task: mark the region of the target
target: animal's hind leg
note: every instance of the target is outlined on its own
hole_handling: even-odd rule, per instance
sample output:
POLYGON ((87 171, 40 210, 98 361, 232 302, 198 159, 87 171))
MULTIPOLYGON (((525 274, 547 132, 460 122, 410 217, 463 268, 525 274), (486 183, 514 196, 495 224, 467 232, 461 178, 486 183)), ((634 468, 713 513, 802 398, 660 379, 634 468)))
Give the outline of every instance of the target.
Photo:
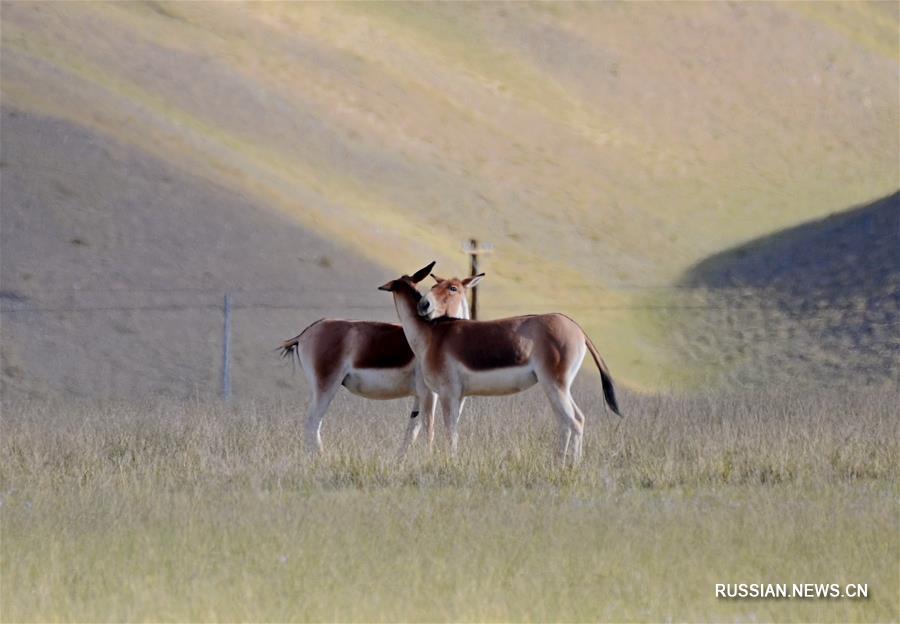
POLYGON ((573 443, 573 463, 576 464, 580 463, 583 451, 583 432, 585 424, 585 416, 569 393, 569 398, 577 419, 581 425, 581 428, 575 432, 573 443))
POLYGON ((559 424, 559 458, 561 463, 565 464, 569 443, 573 433, 575 434, 575 441, 573 451, 573 460, 577 462, 580 457, 580 449, 583 426, 577 415, 574 403, 571 399, 568 389, 552 382, 544 382, 542 385, 545 392, 557 417, 559 424))
POLYGON ((560 465, 564 466, 566 461, 566 457, 571 436, 571 430, 567 425, 560 423, 559 426, 559 443, 558 460, 560 465))
POLYGON ((321 454, 324 450, 321 435, 321 427, 324 416, 337 391, 340 387, 341 378, 337 378, 319 387, 313 387, 313 394, 308 411, 305 429, 306 444, 309 451, 321 454))

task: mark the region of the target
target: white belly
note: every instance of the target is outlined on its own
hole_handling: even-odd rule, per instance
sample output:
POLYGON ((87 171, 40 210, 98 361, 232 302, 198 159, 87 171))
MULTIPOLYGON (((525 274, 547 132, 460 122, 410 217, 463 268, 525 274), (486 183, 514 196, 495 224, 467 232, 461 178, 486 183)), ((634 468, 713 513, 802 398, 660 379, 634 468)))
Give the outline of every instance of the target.
POLYGON ((483 371, 471 371, 462 367, 461 378, 464 395, 502 395, 518 393, 532 386, 538 381, 532 367, 527 366, 502 368, 483 371))
POLYGON ((343 381, 343 385, 354 394, 372 399, 393 399, 408 396, 414 394, 414 366, 402 368, 378 369, 351 369, 343 381))

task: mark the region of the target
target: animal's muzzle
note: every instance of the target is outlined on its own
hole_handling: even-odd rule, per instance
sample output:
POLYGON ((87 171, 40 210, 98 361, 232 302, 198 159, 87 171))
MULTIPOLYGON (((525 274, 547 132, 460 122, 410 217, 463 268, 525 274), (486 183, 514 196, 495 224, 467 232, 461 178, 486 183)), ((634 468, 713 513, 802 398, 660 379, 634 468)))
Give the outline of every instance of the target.
POLYGON ((423 316, 427 316, 430 311, 431 306, 430 302, 426 299, 421 299, 417 306, 418 315, 423 316))

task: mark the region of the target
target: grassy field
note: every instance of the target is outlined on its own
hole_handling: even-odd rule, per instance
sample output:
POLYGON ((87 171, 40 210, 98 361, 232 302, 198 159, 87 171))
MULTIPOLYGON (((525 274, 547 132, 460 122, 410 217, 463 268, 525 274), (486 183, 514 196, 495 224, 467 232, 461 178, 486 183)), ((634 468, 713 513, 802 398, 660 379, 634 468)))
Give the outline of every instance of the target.
POLYGON ((896 248, 900 136, 897 3, 333 3, 33 2, 0 4, 2 347, 0 351, 0 621, 590 621, 900 621, 899 402, 900 269, 896 248), (578 386, 588 418, 585 461, 576 471, 554 464, 555 423, 542 395, 471 401, 464 414, 459 458, 418 445, 403 464, 394 459, 408 418, 407 403, 368 403, 341 393, 325 424, 326 456, 309 458, 301 445, 304 398, 271 348, 321 316, 396 319, 378 284, 436 258, 441 275, 465 271, 460 242, 473 236, 496 245, 479 300, 483 319, 551 310, 572 314, 599 345, 623 391, 624 421, 602 412, 595 384, 578 386), (868 583, 866 600, 725 601, 714 598, 715 583, 868 583), (234 291, 234 404, 210 403, 219 379, 222 294, 234 291))
POLYGON ((599 398, 583 387, 576 395, 588 414, 584 463, 574 471, 553 464, 554 424, 542 396, 534 391, 513 398, 471 400, 464 414, 461 455, 453 461, 440 451, 430 456, 420 442, 402 466, 393 460, 405 425, 405 402, 371 403, 340 395, 325 423, 326 456, 313 461, 302 450, 301 404, 251 403, 229 406, 195 403, 25 404, 4 409, 0 442, 2 621, 204 620, 471 621, 705 620, 894 621, 898 618, 898 490, 900 430, 896 391, 799 394, 773 389, 741 395, 624 396, 625 420, 600 412, 599 398), (715 583, 868 583, 867 600, 716 600, 715 583))

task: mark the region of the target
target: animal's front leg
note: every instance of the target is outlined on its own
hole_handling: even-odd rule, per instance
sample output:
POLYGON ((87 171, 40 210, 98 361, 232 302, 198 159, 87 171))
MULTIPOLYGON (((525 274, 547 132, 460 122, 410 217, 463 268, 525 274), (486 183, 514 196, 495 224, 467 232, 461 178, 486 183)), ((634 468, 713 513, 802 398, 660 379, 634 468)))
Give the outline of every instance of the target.
POLYGON ((429 452, 433 452, 433 448, 435 433, 435 415, 437 400, 437 395, 429 390, 427 396, 423 403, 423 408, 422 413, 425 420, 428 448, 429 452))
POLYGON ((405 437, 398 454, 398 459, 402 460, 407 453, 409 448, 414 442, 417 437, 421 427, 420 408, 422 402, 418 394, 414 399, 412 408, 406 431, 405 437))
POLYGON ((448 394, 440 397, 444 421, 448 431, 450 444, 450 450, 451 456, 455 456, 458 448, 458 427, 462 398, 458 393, 448 394))

